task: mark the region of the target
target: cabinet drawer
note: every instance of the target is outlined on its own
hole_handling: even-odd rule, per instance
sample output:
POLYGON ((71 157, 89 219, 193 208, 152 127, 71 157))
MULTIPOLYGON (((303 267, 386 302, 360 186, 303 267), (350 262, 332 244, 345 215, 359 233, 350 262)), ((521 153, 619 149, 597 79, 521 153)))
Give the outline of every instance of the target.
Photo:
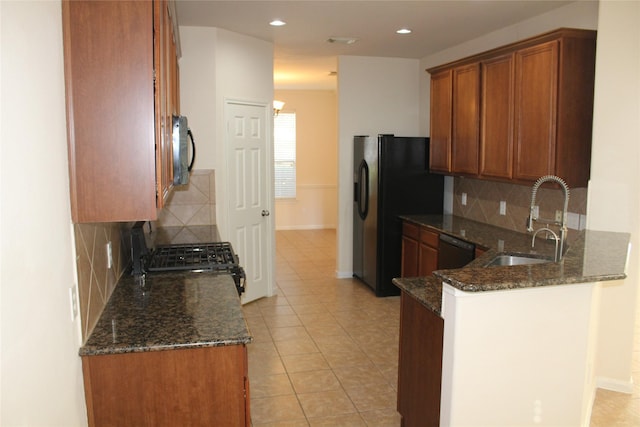
POLYGON ((402 229, 402 235, 411 238, 415 240, 419 240, 420 230, 418 226, 407 222, 403 222, 402 229))
POLYGON ((439 234, 428 229, 423 226, 420 230, 420 242, 430 246, 434 248, 438 247, 439 234))

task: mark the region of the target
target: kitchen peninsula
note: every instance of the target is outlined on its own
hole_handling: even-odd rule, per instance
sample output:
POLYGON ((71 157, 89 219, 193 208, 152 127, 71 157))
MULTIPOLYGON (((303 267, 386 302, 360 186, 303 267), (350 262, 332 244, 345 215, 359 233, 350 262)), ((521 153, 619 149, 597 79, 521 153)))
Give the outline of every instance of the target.
POLYGON ((594 332, 597 328, 597 309, 602 282, 624 279, 629 241, 629 234, 587 230, 576 232, 561 262, 508 266, 486 266, 500 254, 524 254, 528 256, 550 256, 554 247, 540 239, 532 251, 531 236, 453 216, 413 216, 402 219, 432 232, 442 233, 463 239, 487 250, 464 268, 438 271, 427 277, 393 279, 402 292, 398 410, 403 415, 405 426, 418 425, 425 417, 441 425, 587 425, 595 390, 594 366, 595 351, 594 332))

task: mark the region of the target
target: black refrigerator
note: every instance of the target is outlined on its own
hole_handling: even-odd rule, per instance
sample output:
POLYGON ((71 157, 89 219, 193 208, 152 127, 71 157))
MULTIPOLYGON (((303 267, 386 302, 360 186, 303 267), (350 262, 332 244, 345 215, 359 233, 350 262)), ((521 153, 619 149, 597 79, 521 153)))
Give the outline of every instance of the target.
POLYGON ((377 137, 361 136, 354 136, 354 196, 353 219, 353 276, 364 282, 380 297, 400 294, 398 289, 392 282, 392 278, 400 276, 401 266, 401 247, 402 225, 399 215, 408 214, 441 214, 443 210, 444 176, 429 173, 429 139, 421 137, 397 137, 393 135, 382 134, 377 137))

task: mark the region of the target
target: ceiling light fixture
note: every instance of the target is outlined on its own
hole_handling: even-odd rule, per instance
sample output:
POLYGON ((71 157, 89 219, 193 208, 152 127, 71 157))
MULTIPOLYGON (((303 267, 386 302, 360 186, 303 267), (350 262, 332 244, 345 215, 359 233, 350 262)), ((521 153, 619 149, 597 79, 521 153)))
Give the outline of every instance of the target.
POLYGON ((413 31, 411 29, 407 28, 401 28, 396 31, 397 34, 409 34, 413 31))
POLYGON ((278 116, 278 115, 282 109, 285 103, 282 101, 277 100, 273 100, 273 114, 274 116, 278 116))
POLYGON ((269 25, 278 27, 286 25, 286 22, 283 21, 278 19, 275 19, 269 23, 269 25))
POLYGON ((348 44, 348 45, 356 43, 358 39, 350 37, 330 37, 327 41, 327 42, 332 43, 344 44, 348 44))

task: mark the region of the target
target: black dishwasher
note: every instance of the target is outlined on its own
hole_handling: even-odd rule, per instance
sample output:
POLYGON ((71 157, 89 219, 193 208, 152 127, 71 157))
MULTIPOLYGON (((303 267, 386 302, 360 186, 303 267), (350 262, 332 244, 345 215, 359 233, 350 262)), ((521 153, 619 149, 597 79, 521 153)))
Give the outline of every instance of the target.
POLYGON ((471 243, 455 238, 445 234, 440 234, 439 240, 438 263, 438 269, 453 269, 463 267, 474 259, 475 253, 475 246, 471 243))

